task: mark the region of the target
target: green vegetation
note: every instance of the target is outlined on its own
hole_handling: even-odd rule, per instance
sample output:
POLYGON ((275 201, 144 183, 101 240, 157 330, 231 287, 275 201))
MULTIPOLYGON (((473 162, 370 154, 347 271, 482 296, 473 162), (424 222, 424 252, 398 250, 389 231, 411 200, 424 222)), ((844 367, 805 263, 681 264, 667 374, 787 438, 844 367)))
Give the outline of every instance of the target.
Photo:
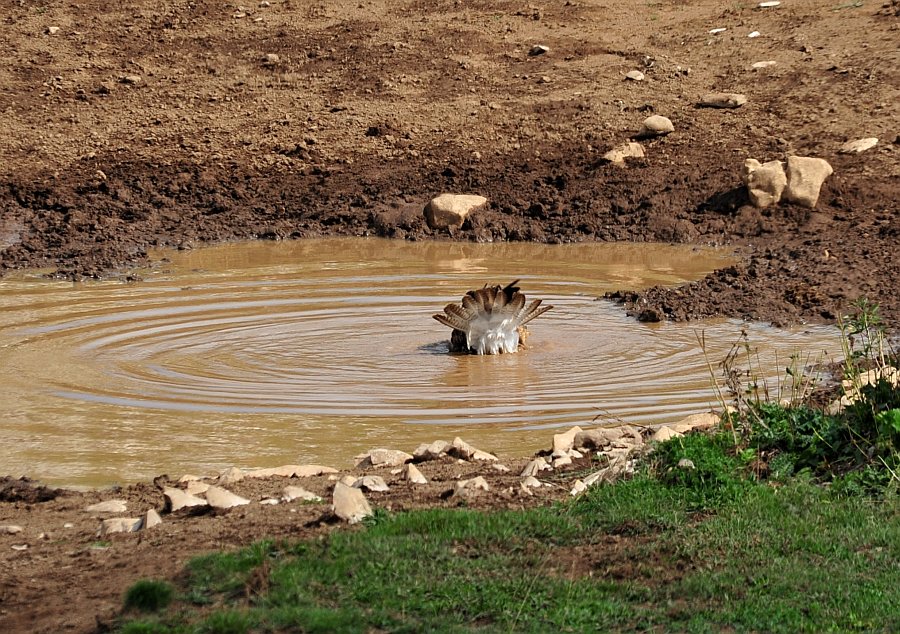
POLYGON ((158 611, 168 606, 172 601, 174 594, 173 586, 165 582, 150 580, 141 580, 129 588, 125 595, 125 607, 146 612, 158 611))
MULTIPOLYGON (((392 514, 380 511, 359 530, 336 531, 327 537, 295 543, 262 542, 238 552, 208 555, 192 561, 178 600, 166 612, 121 625, 125 633, 198 632, 457 632, 732 631, 739 632, 900 631, 900 498, 897 494, 900 447, 900 397, 887 372, 896 359, 878 334, 877 309, 863 304, 864 316, 844 324, 848 345, 847 391, 859 399, 838 412, 758 398, 759 386, 733 383, 737 409, 714 434, 692 434, 661 444, 631 480, 593 487, 580 497, 548 508, 487 513, 464 510, 430 510, 392 514), (865 385, 856 379, 861 370, 875 370, 874 380, 865 385)), ((796 369, 791 372, 805 393, 806 385, 796 369)), ((733 358, 725 373, 736 375, 733 358)))

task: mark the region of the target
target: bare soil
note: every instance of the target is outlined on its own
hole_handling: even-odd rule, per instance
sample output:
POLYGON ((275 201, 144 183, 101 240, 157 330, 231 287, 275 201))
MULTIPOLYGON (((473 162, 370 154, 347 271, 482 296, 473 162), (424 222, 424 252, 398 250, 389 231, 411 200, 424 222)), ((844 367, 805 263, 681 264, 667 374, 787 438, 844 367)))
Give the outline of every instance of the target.
MULTIPOLYGON (((734 246, 740 262, 684 287, 618 295, 642 319, 688 319, 720 314, 779 323, 831 322, 858 296, 877 301, 891 324, 900 316, 900 109, 900 6, 896 0, 855 3, 785 0, 775 9, 758 9, 755 2, 436 0, 302 2, 278 0, 243 7, 205 0, 64 2, 20 0, 4 10, 0 43, 0 199, 0 271, 45 266, 71 277, 125 275, 145 262, 148 248, 247 239, 281 239, 328 235, 378 235, 412 240, 661 241, 734 246), (825 158, 834 168, 814 210, 785 204, 762 210, 751 207, 739 182, 744 158, 782 159, 791 154, 825 158), (421 208, 442 191, 488 196, 490 205, 452 235, 427 228, 421 208), (676 126, 673 135, 642 142, 646 155, 623 168, 603 163, 602 154, 634 134, 649 114, 667 115, 676 126), (750 101, 734 111, 697 108, 699 96, 711 91, 744 92, 750 101), (838 154, 844 141, 878 136, 878 146, 861 154, 838 154), (630 69, 646 73, 641 83, 623 79, 630 69), (546 54, 529 55, 536 43, 550 47, 546 54), (772 60, 776 65, 755 71, 752 63, 772 60)), ((298 536, 319 530, 315 508, 272 507, 166 523, 153 535, 115 537, 108 548, 92 548, 97 522, 79 510, 99 493, 78 493, 50 500, 0 501, 0 523, 27 524, 26 536, 0 536, 0 631, 92 631, 116 609, 124 587, 144 575, 171 576, 194 553, 248 543, 264 536, 298 536)), ((121 493, 138 505, 159 506, 159 491, 147 484, 121 493)), ((545 500, 540 495, 525 501, 488 497, 485 508, 545 500)), ((442 503, 402 497, 382 501, 395 506, 442 503)))

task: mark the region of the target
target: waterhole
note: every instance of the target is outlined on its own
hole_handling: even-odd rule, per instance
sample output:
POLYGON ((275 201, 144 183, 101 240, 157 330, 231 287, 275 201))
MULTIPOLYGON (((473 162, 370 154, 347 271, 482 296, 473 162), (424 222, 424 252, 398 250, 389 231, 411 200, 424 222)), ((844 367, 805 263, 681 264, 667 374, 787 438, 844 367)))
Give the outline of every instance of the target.
POLYGON ((686 282, 729 262, 729 252, 652 244, 494 245, 332 239, 327 240, 229 245, 167 254, 140 282, 60 283, 29 277, 0 280, 0 435, 0 474, 27 475, 55 484, 98 485, 144 480, 160 474, 214 473, 229 466, 261 467, 312 462, 347 468, 356 454, 379 445, 411 451, 420 443, 460 436, 481 449, 516 457, 549 445, 553 429, 577 424, 664 423, 707 409, 717 401, 706 360, 716 365, 745 328, 758 355, 757 370, 775 385, 791 355, 838 357, 839 341, 834 328, 784 330, 733 321, 644 325, 625 315, 621 308, 596 298, 607 291, 686 282), (449 330, 430 317, 471 288, 517 279, 528 297, 540 297, 556 307, 531 324, 530 348, 518 354, 486 357, 448 355, 449 330), (707 357, 697 343, 700 331, 706 339, 707 357))

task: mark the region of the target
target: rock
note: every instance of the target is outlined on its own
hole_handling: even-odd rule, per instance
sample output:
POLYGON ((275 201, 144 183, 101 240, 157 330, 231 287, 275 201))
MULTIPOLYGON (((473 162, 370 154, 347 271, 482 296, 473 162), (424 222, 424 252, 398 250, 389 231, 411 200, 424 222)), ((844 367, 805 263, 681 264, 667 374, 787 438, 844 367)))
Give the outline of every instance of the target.
POLYGON ((384 492, 389 491, 389 488, 384 480, 381 476, 369 475, 357 478, 352 485, 353 487, 366 490, 370 492, 384 492))
POLYGON ((571 490, 570 491, 570 495, 575 496, 588 489, 587 485, 583 481, 579 479, 574 482, 571 490))
POLYGON ((350 524, 354 524, 371 515, 373 511, 361 490, 356 488, 351 487, 341 482, 336 482, 333 494, 333 510, 336 516, 350 524))
POLYGON ((718 27, 712 29, 707 32, 710 34, 718 34, 727 31, 727 28, 722 27, 718 27))
POLYGON ((567 455, 557 457, 552 460, 552 467, 555 469, 565 466, 571 465, 573 461, 571 457, 567 455))
POLYGON ((821 158, 790 156, 787 160, 787 184, 783 196, 784 200, 791 201, 808 208, 814 208, 818 200, 820 189, 826 178, 833 173, 833 169, 828 162, 821 158))
POLYGON ((685 458, 681 458, 677 464, 678 468, 687 470, 691 470, 695 469, 695 465, 692 460, 685 458))
POLYGON ((404 476, 406 480, 414 484, 427 484, 428 481, 418 468, 413 464, 406 464, 406 470, 404 476))
POLYGON ((414 456, 403 451, 377 448, 357 457, 356 468, 364 468, 368 466, 400 466, 413 459, 414 456))
POLYGON ((152 528, 162 523, 162 519, 159 514, 155 509, 150 509, 145 512, 142 518, 141 530, 152 528))
POLYGON ((420 461, 434 460, 439 458, 447 452, 451 446, 449 442, 438 440, 428 444, 421 444, 414 452, 414 458, 420 461))
POLYGON ((572 449, 574 445, 574 441, 577 434, 583 431, 579 426, 571 427, 568 431, 558 434, 554 434, 552 448, 554 452, 566 452, 572 449))
POLYGON ((879 139, 875 137, 869 137, 846 142, 839 150, 840 153, 847 154, 859 153, 867 150, 877 145, 879 139))
POLYGON ((264 66, 271 67, 275 66, 279 64, 281 60, 279 55, 274 53, 267 53, 263 58, 262 63, 264 66))
POLYGON ((202 479, 200 476, 190 474, 186 474, 179 478, 178 483, 182 483, 189 482, 198 481, 202 479))
POLYGON ((139 75, 128 75, 121 78, 121 82, 127 84, 132 85, 136 85, 142 83, 142 77, 139 75))
POLYGON ((206 499, 209 505, 217 509, 226 509, 249 504, 250 500, 237 495, 225 489, 215 486, 210 486, 206 492, 206 499))
POLYGON ((542 471, 547 470, 552 470, 552 466, 542 457, 538 457, 528 463, 520 474, 521 477, 535 476, 542 471))
POLYGON ((93 504, 85 508, 85 512, 98 513, 122 513, 127 511, 127 502, 124 500, 114 499, 116 500, 109 500, 93 504))
POLYGON ((253 470, 245 472, 244 477, 249 478, 288 477, 311 477, 326 474, 333 474, 339 472, 335 469, 330 467, 318 465, 285 465, 279 467, 253 470))
POLYGON ((677 432, 684 433, 697 429, 707 429, 719 424, 721 420, 721 416, 713 412, 707 412, 690 415, 668 426, 677 432))
POLYGON ((487 205, 487 198, 477 195, 442 194, 428 202, 424 210, 424 216, 429 227, 433 229, 449 229, 455 227, 461 227, 469 215, 487 205))
POLYGON ((781 4, 780 0, 768 0, 760 3, 758 5, 759 8, 770 8, 779 6, 781 4))
POLYGON ((14 535, 23 532, 23 527, 16 525, 0 525, 0 534, 14 535))
POLYGON ((209 505, 207 501, 189 494, 179 489, 170 487, 166 487, 163 491, 164 496, 167 501, 167 507, 170 512, 175 512, 183 508, 198 506, 204 506, 209 505))
POLYGON ((752 68, 758 70, 774 66, 778 63, 775 61, 760 61, 752 64, 752 68))
POLYGON ((303 501, 316 502, 321 502, 323 498, 307 490, 302 487, 289 485, 289 486, 284 487, 281 499, 285 502, 290 502, 298 499, 303 501))
POLYGON ((645 156, 642 145, 636 142, 626 142, 615 147, 602 156, 604 160, 617 165, 624 165, 627 158, 641 158, 645 156))
POLYGON ((123 518, 111 518, 103 520, 97 534, 100 537, 114 533, 121 533, 136 532, 140 530, 143 522, 142 518, 123 518))
POLYGON ((48 26, 46 30, 47 33, 52 36, 56 35, 61 31, 60 27, 56 26, 48 26))
POLYGON ((260 505, 279 505, 281 502, 281 500, 277 498, 265 498, 259 501, 260 505))
POLYGON ((492 464, 491 467, 495 470, 502 473, 507 473, 511 470, 507 466, 497 463, 499 464, 492 464))
POLYGON ((760 37, 761 33, 758 31, 753 31, 749 33, 747 37, 750 38, 756 38, 760 37))
POLYGON ((231 467, 220 474, 217 480, 218 484, 227 485, 232 484, 243 480, 245 476, 242 470, 236 467, 231 467))
POLYGON ((531 56, 537 56, 545 54, 549 52, 550 48, 545 45, 538 45, 536 44, 530 49, 529 54, 531 56))
POLYGON ((573 444, 573 448, 602 449, 607 447, 614 441, 626 434, 623 427, 596 429, 585 430, 576 434, 573 444))
POLYGON ((459 481, 454 484, 454 495, 465 495, 479 491, 489 491, 490 487, 484 477, 480 476, 475 477, 475 478, 459 481))
POLYGON ((625 78, 626 80, 637 81, 643 81, 645 77, 644 73, 637 70, 633 70, 626 73, 625 78))
POLYGON ((12 545, 11 548, 12 549, 16 551, 23 551, 27 550, 28 546, 27 544, 22 544, 20 545, 12 545))
POLYGON ((782 163, 776 160, 762 164, 753 158, 745 160, 743 171, 743 180, 746 186, 751 203, 758 208, 764 208, 779 202, 787 183, 787 178, 782 163))
POLYGON ((497 457, 488 453, 474 448, 459 437, 456 437, 451 445, 447 450, 448 454, 461 459, 469 461, 498 461, 497 457))
POLYGON ((666 426, 662 426, 653 433, 650 439, 651 441, 662 442, 678 437, 682 437, 684 434, 676 431, 666 426))
POLYGON ((196 495, 203 494, 209 489, 210 485, 207 483, 200 481, 190 481, 185 488, 185 491, 190 495, 196 495))
POLYGON ((637 136, 640 138, 648 138, 662 136, 672 133, 675 129, 671 120, 666 117, 659 115, 652 115, 644 120, 641 128, 637 136))
POLYGON ((703 107, 726 109, 733 109, 738 108, 747 103, 747 96, 737 93, 727 93, 717 92, 703 95, 697 105, 703 107))
POLYGON ((532 488, 539 488, 546 485, 533 476, 528 476, 523 479, 522 483, 521 483, 523 487, 532 488))

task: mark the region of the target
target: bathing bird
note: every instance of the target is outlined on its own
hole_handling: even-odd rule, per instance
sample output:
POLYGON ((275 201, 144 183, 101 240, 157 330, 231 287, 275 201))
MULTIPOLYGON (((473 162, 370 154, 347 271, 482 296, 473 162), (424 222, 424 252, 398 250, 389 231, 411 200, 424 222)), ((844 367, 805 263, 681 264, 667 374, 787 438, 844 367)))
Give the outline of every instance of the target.
POLYGON ((442 313, 435 314, 433 318, 453 330, 450 341, 450 352, 486 355, 517 352, 527 335, 526 324, 553 307, 549 305, 542 305, 542 299, 534 300, 526 306, 526 298, 517 285, 520 280, 516 280, 504 287, 486 285, 482 288, 467 292, 462 299, 461 304, 453 303, 447 305, 442 313))

